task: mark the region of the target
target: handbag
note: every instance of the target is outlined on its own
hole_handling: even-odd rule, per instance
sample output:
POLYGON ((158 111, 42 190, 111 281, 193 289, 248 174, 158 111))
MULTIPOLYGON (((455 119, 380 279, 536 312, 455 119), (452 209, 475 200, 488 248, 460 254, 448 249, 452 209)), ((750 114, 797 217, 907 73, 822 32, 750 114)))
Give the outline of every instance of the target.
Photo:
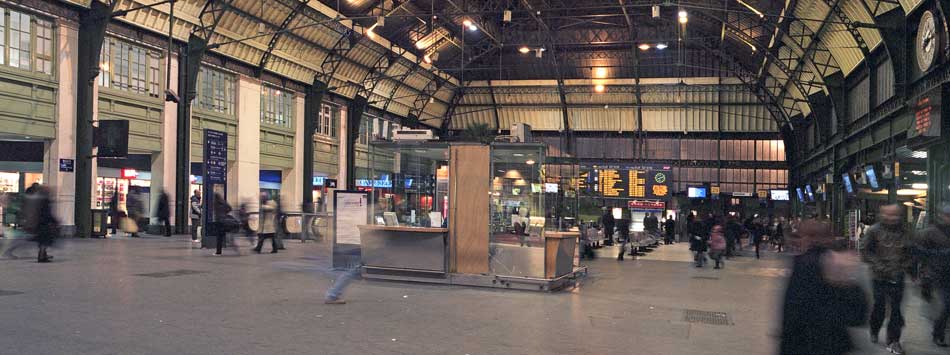
POLYGON ((137 224, 132 218, 126 217, 121 219, 120 225, 120 229, 124 232, 129 233, 138 233, 139 229, 137 224))
POLYGON ((220 225, 224 232, 234 232, 240 229, 241 224, 239 220, 231 214, 227 214, 222 217, 220 221, 219 220, 220 225))

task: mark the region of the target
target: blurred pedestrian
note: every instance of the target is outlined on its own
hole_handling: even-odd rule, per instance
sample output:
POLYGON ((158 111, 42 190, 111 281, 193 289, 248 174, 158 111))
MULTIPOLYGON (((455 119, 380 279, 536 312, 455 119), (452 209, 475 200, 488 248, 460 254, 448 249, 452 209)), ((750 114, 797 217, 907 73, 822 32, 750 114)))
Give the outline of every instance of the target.
POLYGON ((170 212, 170 206, 169 197, 167 193, 162 189, 159 193, 157 206, 156 211, 156 218, 158 219, 158 223, 162 226, 162 234, 166 237, 171 237, 170 212))
MULTIPOLYGON (((238 220, 231 215, 232 209, 221 194, 215 193, 212 206, 212 214, 208 216, 210 226, 209 231, 216 237, 216 250, 215 255, 222 255, 222 250, 224 246, 226 239, 228 233, 235 231, 239 228, 240 224, 238 220)), ((232 246, 236 246, 233 241, 229 241, 232 246)))
POLYGON ((735 254, 736 250, 735 249, 738 241, 741 245, 740 237, 743 232, 743 228, 738 222, 736 216, 729 216, 725 228, 726 247, 725 254, 726 258, 731 257, 735 254))
POLYGON ((124 217, 121 213, 119 209, 119 194, 117 190, 115 190, 109 202, 109 212, 110 220, 111 234, 115 236, 121 220, 124 217))
POLYGON ((602 207, 604 213, 601 218, 601 223, 603 227, 604 239, 604 245, 613 245, 613 237, 615 225, 615 219, 610 208, 606 207, 602 207))
POLYGON ((780 218, 776 224, 772 242, 775 246, 777 252, 783 252, 785 243, 785 229, 786 227, 784 222, 784 218, 780 218))
POLYGON ((139 193, 130 191, 127 195, 126 209, 127 211, 127 218, 124 232, 129 233, 130 237, 139 237, 139 221, 143 213, 143 207, 142 200, 139 193))
POLYGON ((901 209, 899 205, 888 205, 880 208, 879 222, 868 229, 861 244, 861 256, 869 264, 872 273, 873 301, 873 306, 870 318, 870 338, 873 343, 877 343, 879 331, 883 324, 886 310, 890 309, 887 331, 887 349, 894 354, 903 354, 903 350, 900 342, 904 319, 901 311, 904 288, 904 275, 912 268, 912 262, 909 251, 911 244, 910 234, 901 223, 901 209))
POLYGON ((695 220, 689 224, 690 244, 690 250, 694 252, 694 259, 696 268, 702 268, 706 260, 705 252, 707 251, 707 238, 704 231, 703 222, 695 220))
POLYGON ((932 332, 932 339, 934 344, 941 347, 948 347, 945 337, 948 319, 950 315, 950 203, 944 203, 938 206, 934 225, 931 225, 919 232, 914 245, 915 254, 920 256, 924 271, 928 277, 929 285, 932 286, 942 304, 942 308, 934 320, 932 332))
POLYGON ((726 239, 724 229, 721 225, 715 225, 710 235, 709 244, 709 252, 710 256, 715 262, 714 269, 719 269, 725 266, 723 259, 726 248, 726 239))
POLYGON ((782 314, 779 353, 783 355, 798 355, 809 354, 838 355, 847 353, 854 348, 847 328, 863 325, 866 320, 867 305, 864 291, 858 285, 854 275, 860 270, 856 255, 850 252, 838 252, 828 249, 833 235, 829 224, 813 221, 806 221, 796 238, 800 240, 804 253, 795 257, 792 270, 784 296, 782 314))
POLYGON ((201 224, 201 215, 202 211, 201 202, 201 198, 198 190, 194 190, 193 194, 189 200, 189 215, 191 222, 191 236, 193 242, 199 242, 198 228, 201 224))
POLYGON ((275 237, 275 228, 276 216, 275 212, 276 208, 276 203, 272 200, 268 200, 266 201, 262 201, 259 214, 259 220, 258 241, 256 246, 253 250, 258 253, 262 252, 263 243, 267 239, 271 239, 271 253, 278 253, 278 246, 275 237))
POLYGON ((275 198, 275 199, 275 212, 274 210, 275 220, 274 241, 276 242, 277 250, 285 250, 283 242, 284 237, 289 233, 286 227, 287 214, 279 197, 275 198))
POLYGON ((676 230, 676 223, 672 214, 670 214, 664 222, 663 226, 665 234, 664 241, 666 245, 670 245, 674 243, 675 236, 676 230))

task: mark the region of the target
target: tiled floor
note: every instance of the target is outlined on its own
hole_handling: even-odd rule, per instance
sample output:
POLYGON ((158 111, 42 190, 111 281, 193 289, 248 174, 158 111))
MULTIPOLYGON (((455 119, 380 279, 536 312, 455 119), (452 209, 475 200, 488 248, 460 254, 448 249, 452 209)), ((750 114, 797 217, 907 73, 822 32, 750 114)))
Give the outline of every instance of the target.
MULTIPOLYGON (((616 261, 609 250, 599 251, 606 257, 590 262, 591 275, 575 290, 552 294, 374 281, 355 282, 347 293, 348 305, 324 306, 321 297, 336 275, 327 269, 327 247, 320 243, 285 242, 289 250, 278 254, 251 254, 246 246, 242 256, 213 257, 208 250, 199 250, 183 236, 112 240, 65 240, 54 253, 55 263, 37 264, 30 249, 19 250, 22 260, 0 260, 0 354, 716 354, 774 354, 778 298, 783 288, 787 258, 769 253, 762 261, 746 257, 730 260, 724 270, 695 269, 685 244, 663 247, 636 260, 616 261), (686 322, 687 311, 695 322, 686 322)), ((929 345, 929 322, 921 316, 916 290, 907 290, 905 345, 909 354, 947 354, 929 345)), ((864 347, 855 354, 885 354, 883 348, 867 344, 865 330, 857 329, 855 341, 864 347)))

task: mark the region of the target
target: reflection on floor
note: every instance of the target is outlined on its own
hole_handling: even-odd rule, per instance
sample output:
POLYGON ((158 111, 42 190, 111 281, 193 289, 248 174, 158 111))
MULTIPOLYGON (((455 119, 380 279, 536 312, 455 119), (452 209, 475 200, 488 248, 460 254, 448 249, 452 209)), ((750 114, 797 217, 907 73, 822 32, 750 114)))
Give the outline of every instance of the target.
MULTIPOLYGON (((723 270, 693 267, 686 244, 663 246, 635 260, 617 261, 609 257, 583 262, 590 266, 590 275, 574 290, 551 294, 365 280, 354 283, 347 293, 348 305, 324 306, 321 297, 338 273, 329 270, 326 244, 286 241, 287 250, 277 254, 250 254, 245 246, 242 256, 211 257, 208 250, 195 249, 185 236, 117 240, 66 240, 54 251, 55 263, 39 264, 27 256, 36 250, 18 250, 19 260, 0 259, 0 327, 3 331, 0 354, 533 354, 774 354, 779 295, 782 291, 788 258, 769 253, 760 261, 748 256, 730 259, 723 270)), ((928 320, 920 315, 923 308, 915 289, 909 286, 905 307, 906 323, 904 344, 908 354, 947 354, 930 345, 928 320)), ((855 342, 863 347, 854 354, 886 354, 882 346, 868 344, 866 329, 855 329, 855 342)))

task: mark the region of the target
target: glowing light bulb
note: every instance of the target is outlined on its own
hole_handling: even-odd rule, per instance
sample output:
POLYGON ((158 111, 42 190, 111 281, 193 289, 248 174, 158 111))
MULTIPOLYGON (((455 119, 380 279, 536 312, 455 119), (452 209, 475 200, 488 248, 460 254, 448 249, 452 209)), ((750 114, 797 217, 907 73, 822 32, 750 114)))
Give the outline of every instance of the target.
POLYGON ((519 48, 519 52, 523 54, 526 54, 530 52, 530 48, 529 48, 525 46, 519 48))
POLYGON ((645 51, 646 50, 648 50, 652 47, 648 44, 642 44, 638 46, 638 48, 645 51))
POLYGON ((604 92, 605 90, 605 86, 601 84, 596 84, 594 88, 595 92, 600 93, 604 92))

